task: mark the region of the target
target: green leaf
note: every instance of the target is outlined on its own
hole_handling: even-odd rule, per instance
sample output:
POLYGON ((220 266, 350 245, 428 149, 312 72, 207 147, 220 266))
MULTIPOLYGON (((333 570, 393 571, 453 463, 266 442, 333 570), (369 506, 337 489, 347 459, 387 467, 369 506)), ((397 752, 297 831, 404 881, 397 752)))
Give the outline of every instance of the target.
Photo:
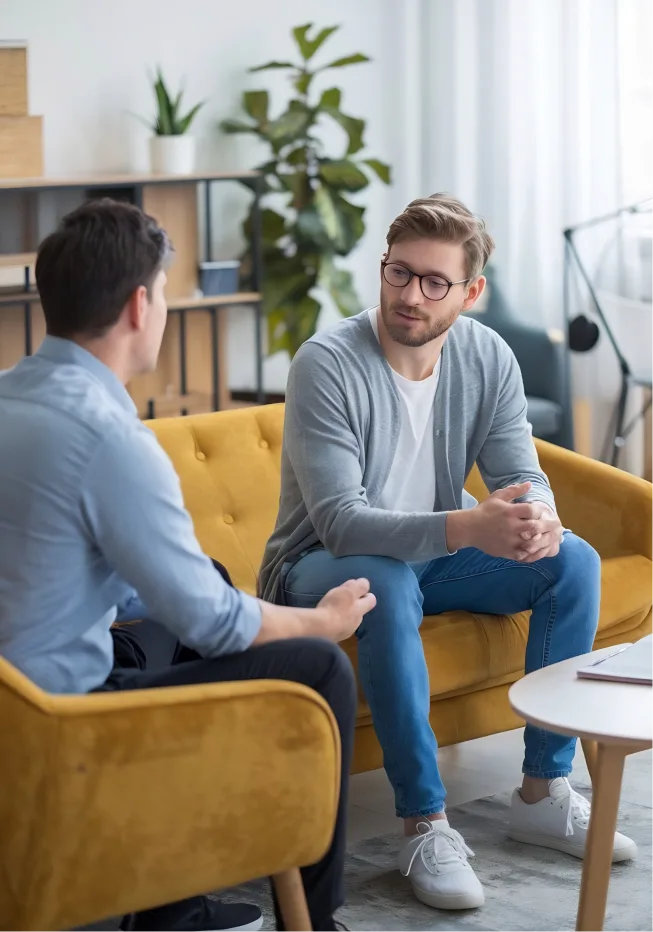
POLYGON ((180 89, 177 95, 171 105, 171 112, 174 119, 176 119, 181 105, 181 101, 183 96, 183 89, 180 89))
POLYGON ((266 208, 261 211, 261 225, 263 242, 270 244, 275 243, 286 234, 286 224, 285 217, 271 209, 266 208))
POLYGON ((225 120, 220 123, 221 129, 227 134, 250 133, 257 133, 258 129, 257 127, 238 120, 225 120))
POLYGON ((298 66, 290 62, 282 61, 271 61, 262 65, 253 67, 248 69, 248 73, 255 73, 268 70, 295 68, 298 66))
POLYGON ((243 106, 248 115, 261 124, 266 124, 268 117, 269 96, 267 90, 256 90, 252 91, 246 91, 243 95, 243 106))
POLYGON ((294 80, 294 85, 299 94, 305 95, 307 94, 312 80, 315 74, 302 70, 294 80))
POLYGON ((315 195, 315 204, 306 207, 298 212, 295 222, 295 238, 299 248, 306 249, 310 244, 317 252, 334 249, 324 217, 325 212, 319 203, 319 188, 315 195))
POLYGON ((285 308, 278 308, 267 314, 268 330, 268 355, 271 356, 279 352, 285 351, 290 354, 291 350, 291 346, 288 332, 286 328, 286 312, 285 308))
POLYGON ((291 151, 284 156, 284 161, 291 165, 306 165, 307 161, 307 151, 305 146, 299 146, 299 147, 291 151))
POLYGON ((308 38, 308 33, 313 27, 313 23, 309 23, 302 26, 296 27, 291 31, 294 37, 304 61, 309 61, 329 37, 339 28, 338 26, 326 27, 320 30, 316 36, 312 39, 308 38))
POLYGON ((171 103, 169 95, 160 71, 159 70, 157 80, 154 86, 158 109, 157 120, 157 131, 159 135, 173 135, 172 120, 171 103))
POLYGON ((369 180, 362 170, 352 160, 324 160, 320 162, 319 176, 332 188, 340 188, 350 192, 358 192, 369 185, 369 180))
POLYGON ((365 121, 361 119, 355 118, 342 113, 340 110, 324 106, 323 111, 333 118, 345 131, 349 140, 347 154, 351 155, 361 150, 364 146, 363 137, 365 126, 365 121))
POLYGON ((197 104, 189 111, 187 115, 179 120, 177 124, 177 134, 180 135, 185 134, 200 108, 204 105, 204 101, 202 101, 197 104))
POLYGON ((300 52, 305 61, 308 60, 309 55, 310 43, 307 38, 307 34, 314 24, 309 23, 304 25, 293 28, 292 33, 300 52))
POLYGON ((271 141, 280 145, 286 141, 290 142, 304 135, 313 120, 313 112, 300 101, 291 101, 289 109, 276 120, 267 125, 265 134, 271 141))
POLYGON ((310 198, 311 194, 311 189, 307 173, 304 170, 292 173, 288 172, 279 172, 278 177, 282 183, 293 196, 293 207, 298 210, 302 209, 310 198))
POLYGON ((328 108, 338 110, 341 102, 341 89, 334 87, 326 90, 322 93, 318 107, 320 109, 324 109, 328 108))
POLYGON ((337 212, 342 233, 339 243, 338 254, 344 256, 349 254, 361 238, 365 230, 363 219, 365 208, 351 203, 341 195, 333 195, 333 202, 337 212))
POLYGON ((270 274, 270 270, 266 269, 264 280, 263 301, 265 312, 268 314, 272 313, 282 305, 298 296, 305 294, 314 286, 314 282, 302 270, 291 275, 282 265, 277 267, 276 274, 270 274))
POLYGON ((334 26, 330 27, 326 27, 321 30, 313 40, 307 40, 307 47, 308 53, 306 57, 308 59, 312 58, 313 56, 331 35, 341 27, 338 26, 334 26))
POLYGON ((355 289, 351 272, 343 269, 337 268, 330 257, 323 257, 320 267, 320 277, 319 282, 321 286, 328 290, 342 316, 350 316, 357 313, 361 310, 361 304, 355 289))
POLYGON ((304 295, 300 299, 286 304, 281 308, 286 330, 286 345, 291 356, 294 356, 302 344, 316 332, 321 306, 317 300, 309 295, 304 295))
POLYGON ((386 184, 390 184, 391 180, 391 169, 389 165, 376 159, 366 159, 362 162, 369 167, 377 175, 380 180, 386 184))
POLYGON ((315 192, 314 198, 315 204, 315 209, 322 228, 331 242, 337 250, 343 241, 343 233, 339 216, 330 192, 324 185, 320 185, 315 192))
POLYGON ((368 62, 372 60, 369 57, 361 53, 356 53, 335 60, 319 69, 320 70, 326 70, 330 68, 337 68, 349 65, 368 62))

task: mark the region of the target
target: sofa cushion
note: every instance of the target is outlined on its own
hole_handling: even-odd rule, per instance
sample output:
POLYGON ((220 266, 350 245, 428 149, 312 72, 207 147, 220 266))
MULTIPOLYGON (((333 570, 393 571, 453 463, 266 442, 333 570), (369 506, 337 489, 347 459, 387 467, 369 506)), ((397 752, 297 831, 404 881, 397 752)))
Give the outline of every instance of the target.
MULTIPOLYGON (((530 612, 499 616, 477 613, 453 612, 424 618, 421 630, 425 654, 429 670, 431 696, 435 697, 461 690, 477 688, 493 681, 514 681, 523 673, 530 612)), ((602 584, 603 600, 599 623, 599 637, 609 637, 613 628, 625 641, 629 640, 628 632, 637 629, 651 607, 651 561, 639 555, 632 555, 602 561, 602 584)), ((343 645, 355 666, 357 662, 355 638, 351 638, 343 645)), ((358 717, 369 716, 369 710, 361 693, 358 717)))

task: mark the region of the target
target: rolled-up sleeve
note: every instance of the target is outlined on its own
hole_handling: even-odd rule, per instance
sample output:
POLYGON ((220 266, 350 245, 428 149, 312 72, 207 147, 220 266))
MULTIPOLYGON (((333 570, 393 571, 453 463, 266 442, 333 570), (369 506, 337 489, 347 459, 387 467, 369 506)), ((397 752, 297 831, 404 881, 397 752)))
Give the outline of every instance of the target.
POLYGON ((184 645, 207 657, 240 652, 251 646, 261 626, 261 610, 257 600, 229 586, 215 570, 210 560, 202 551, 196 538, 191 518, 184 506, 179 480, 171 462, 150 431, 140 423, 128 428, 111 430, 96 450, 87 470, 80 490, 82 509, 87 532, 110 567, 137 592, 151 616, 172 631, 184 645))

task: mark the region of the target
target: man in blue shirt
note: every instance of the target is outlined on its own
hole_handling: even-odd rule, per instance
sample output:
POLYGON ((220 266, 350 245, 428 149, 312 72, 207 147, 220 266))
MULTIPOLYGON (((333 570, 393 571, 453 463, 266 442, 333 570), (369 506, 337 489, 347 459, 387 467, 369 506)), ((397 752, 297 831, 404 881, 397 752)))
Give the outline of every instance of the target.
MULTIPOLYGON (((352 671, 336 643, 352 634, 375 601, 365 580, 353 580, 327 594, 315 611, 270 605, 233 589, 199 547, 172 463, 139 418, 125 386, 134 376, 155 369, 167 316, 164 289, 171 248, 164 230, 135 206, 111 201, 89 202, 63 219, 57 230, 40 245, 35 274, 48 332, 39 351, 0 376, 0 653, 45 691, 78 694, 101 689, 129 689, 230 680, 268 678, 295 680, 316 689, 329 702, 339 724, 343 748, 342 793, 334 843, 322 862, 303 872, 314 929, 335 929, 333 913, 343 901, 344 819, 356 703, 352 671), (115 620, 157 619, 128 627, 111 628, 115 620)), ((203 897, 133 916, 133 929, 187 929, 260 928, 260 912, 244 905, 234 912, 203 897)))

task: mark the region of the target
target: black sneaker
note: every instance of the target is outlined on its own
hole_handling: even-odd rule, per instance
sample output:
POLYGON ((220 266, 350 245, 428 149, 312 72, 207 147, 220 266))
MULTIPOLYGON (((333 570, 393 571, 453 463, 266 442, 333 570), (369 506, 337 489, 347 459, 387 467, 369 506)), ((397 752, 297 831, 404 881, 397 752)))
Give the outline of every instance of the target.
POLYGON ((167 932, 223 932, 223 930, 238 930, 242 932, 249 930, 260 930, 263 923, 262 913, 258 907, 244 903, 228 903, 215 899, 201 896, 126 916, 119 928, 125 932, 158 932, 163 929, 167 932))

